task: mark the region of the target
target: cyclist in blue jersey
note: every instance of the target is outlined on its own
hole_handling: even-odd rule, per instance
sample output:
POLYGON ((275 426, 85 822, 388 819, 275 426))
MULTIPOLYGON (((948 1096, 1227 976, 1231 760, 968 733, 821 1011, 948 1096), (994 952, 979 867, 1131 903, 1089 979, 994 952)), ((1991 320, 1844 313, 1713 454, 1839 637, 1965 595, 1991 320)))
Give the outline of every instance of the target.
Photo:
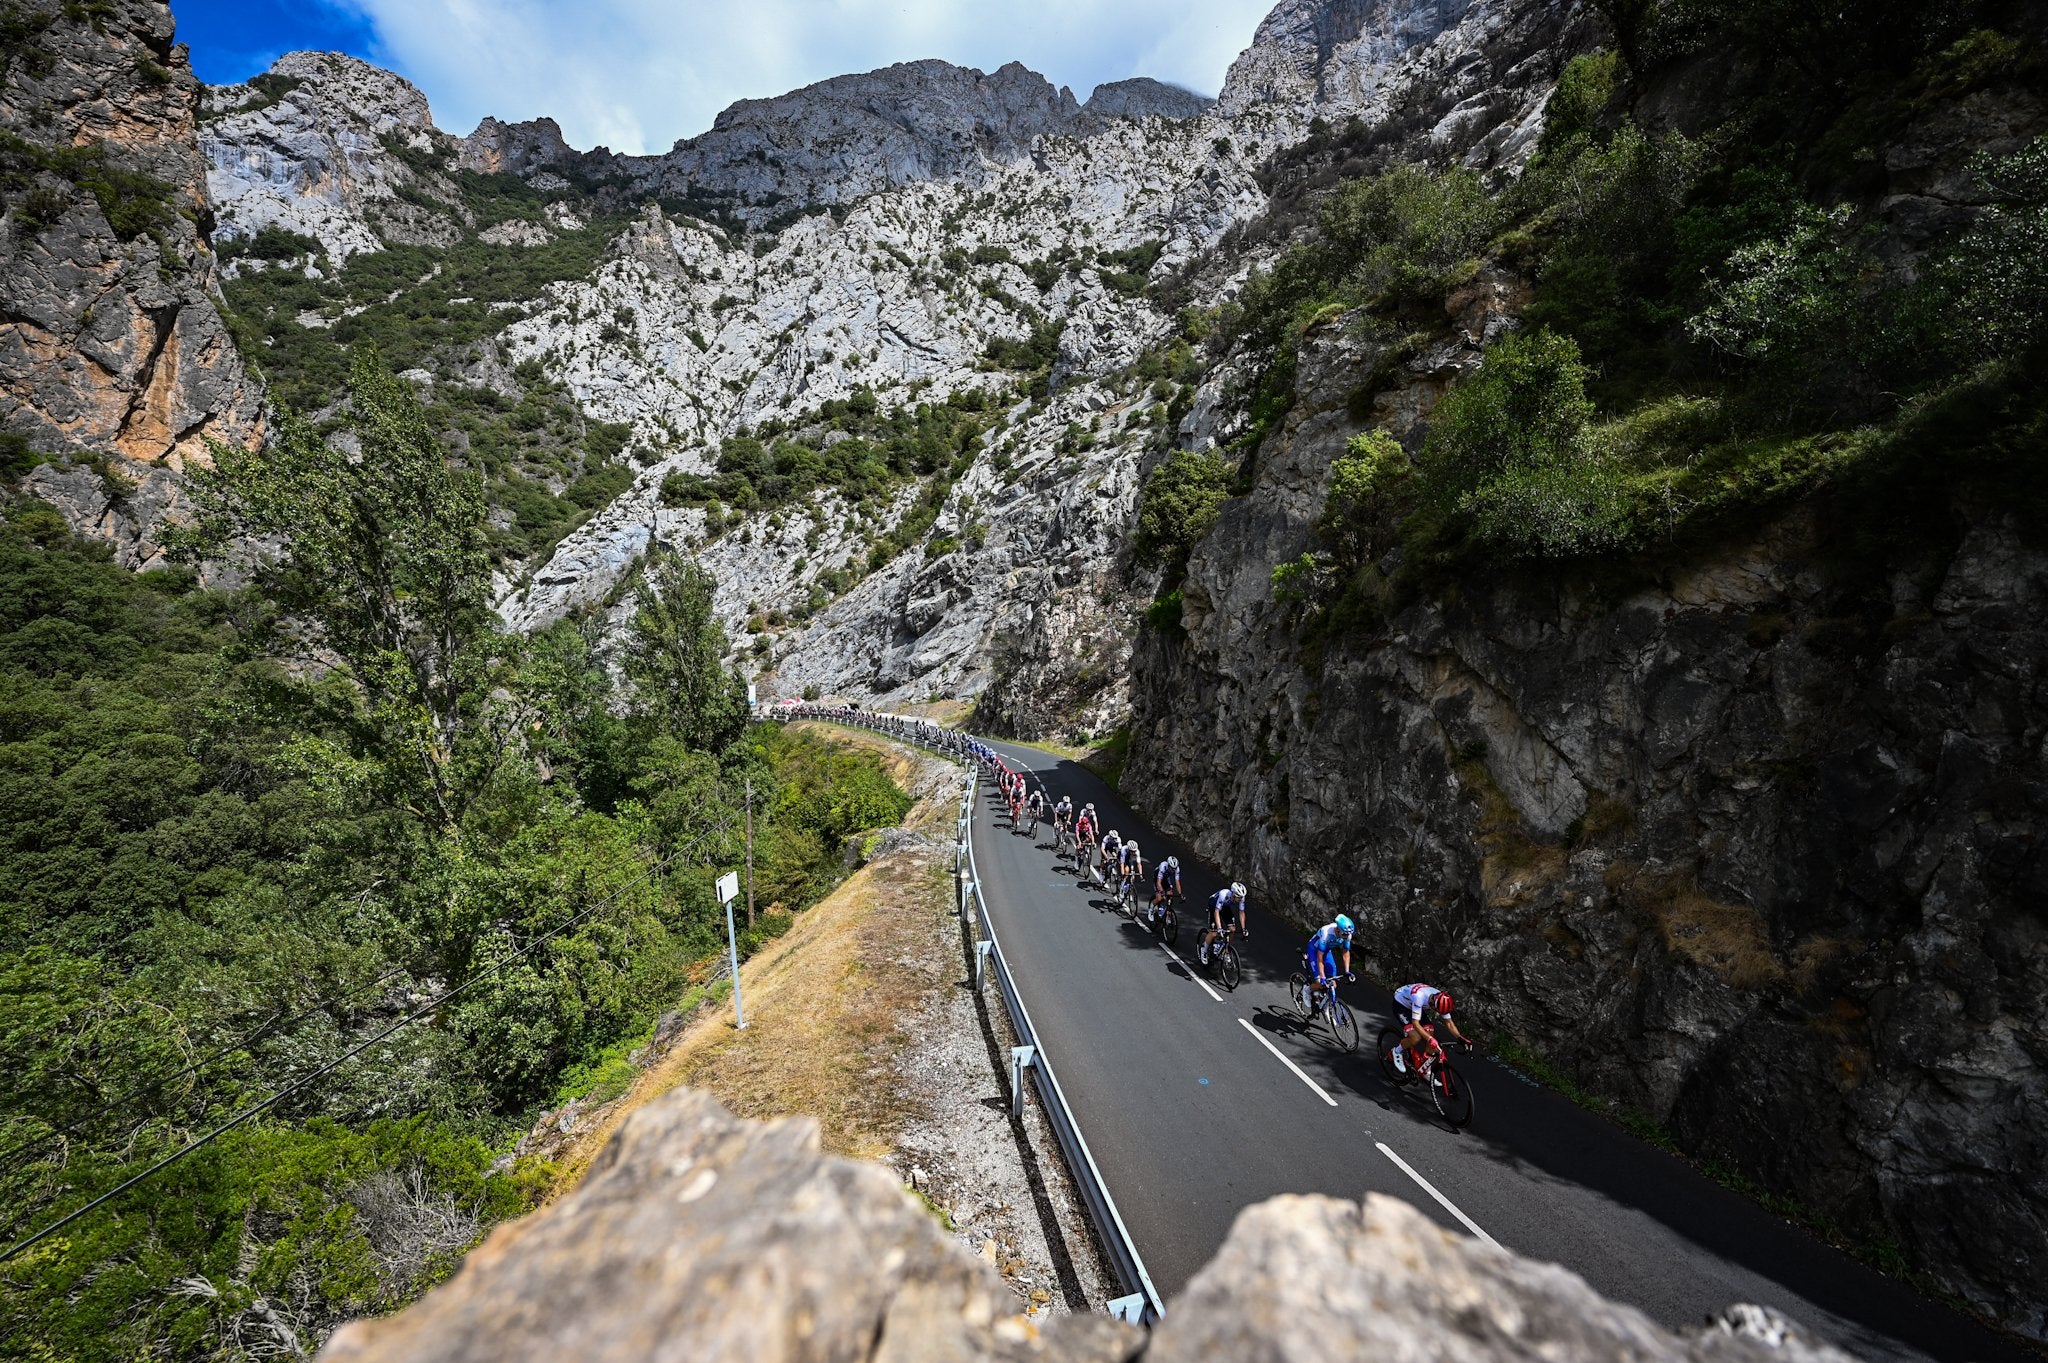
POLYGON ((1182 897, 1180 870, 1177 856, 1169 856, 1158 864, 1155 874, 1155 883, 1150 916, 1156 920, 1162 907, 1182 897))
POLYGON ((1247 890, 1241 882, 1234 882, 1218 892, 1210 899, 1211 922, 1201 938, 1198 950, 1198 960, 1205 967, 1208 963, 1211 946, 1218 937, 1226 934, 1234 922, 1240 935, 1248 939, 1247 890))
POLYGON ((1311 997, 1307 1002, 1312 1010, 1322 993, 1334 987, 1336 976, 1340 974, 1347 980, 1356 979, 1351 970, 1351 944, 1355 924, 1347 915, 1338 914, 1332 922, 1323 926, 1310 938, 1305 948, 1305 967, 1310 979, 1311 997))

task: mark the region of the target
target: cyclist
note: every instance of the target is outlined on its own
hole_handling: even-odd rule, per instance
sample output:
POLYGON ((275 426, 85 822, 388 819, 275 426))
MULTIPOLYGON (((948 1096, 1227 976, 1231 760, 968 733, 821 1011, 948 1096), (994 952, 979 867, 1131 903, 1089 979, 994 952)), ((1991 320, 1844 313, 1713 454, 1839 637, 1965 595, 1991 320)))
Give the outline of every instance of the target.
POLYGON ((1110 883, 1120 859, 1122 844, 1122 840, 1119 831, 1112 828, 1101 840, 1098 863, 1094 869, 1095 876, 1106 886, 1110 883))
POLYGON ((1356 979, 1351 970, 1350 956, 1354 924, 1352 919, 1340 913, 1332 922, 1317 930, 1305 947, 1305 961, 1310 979, 1310 1007, 1314 1007, 1323 992, 1333 989, 1336 977, 1340 972, 1346 980, 1356 979), (1341 971, 1337 968, 1341 957, 1341 971))
POLYGON ((1052 810, 1056 834, 1071 834, 1074 816, 1074 808, 1071 795, 1064 794, 1052 810))
POLYGON ((1044 816, 1046 799, 1042 788, 1034 788, 1029 794, 1026 804, 1031 824, 1034 829, 1044 816))
POLYGON ((1075 827, 1075 857, 1077 873, 1085 869, 1097 835, 1096 815, 1091 802, 1084 807, 1077 819, 1075 827))
POLYGON ((1163 904, 1182 898, 1182 889, 1180 881, 1180 870, 1177 856, 1170 856, 1158 864, 1155 874, 1155 882, 1151 914, 1156 919, 1163 904))
POLYGON ((1141 850, 1136 840, 1132 839, 1123 843, 1119 864, 1120 880, 1118 893, 1120 900, 1124 893, 1129 892, 1135 905, 1136 886, 1141 883, 1144 866, 1141 850))
POLYGON ((1451 995, 1428 984, 1418 982, 1403 986, 1394 993, 1396 1019, 1403 1029, 1402 1044, 1395 1048, 1393 1057, 1395 1068, 1404 1073, 1420 1058, 1418 1052, 1423 1040, 1422 1026, 1429 1021, 1440 1021, 1448 1027, 1467 1053, 1473 1050, 1473 1042, 1465 1037, 1451 1017, 1454 1001, 1451 995))
POLYGON ((1247 891, 1241 882, 1233 882, 1210 899, 1211 923, 1205 930, 1198 947, 1198 959, 1201 965, 1208 966, 1211 946, 1219 936, 1225 936, 1234 927, 1238 934, 1248 939, 1247 891))

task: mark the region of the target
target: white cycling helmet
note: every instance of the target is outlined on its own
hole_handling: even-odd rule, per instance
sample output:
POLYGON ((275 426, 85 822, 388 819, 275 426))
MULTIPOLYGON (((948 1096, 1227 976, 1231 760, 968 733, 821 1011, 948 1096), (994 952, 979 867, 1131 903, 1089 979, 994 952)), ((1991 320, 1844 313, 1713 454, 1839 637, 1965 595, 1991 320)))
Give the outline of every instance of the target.
POLYGON ((1230 886, 1230 891, 1233 897, 1241 901, 1245 899, 1247 894, 1245 886, 1240 882, 1233 882, 1230 886))
POLYGON ((1138 842, 1134 839, 1125 843, 1125 850, 1130 853, 1135 854, 1140 853, 1140 848, 1138 842))
POLYGON ((1111 829, 1107 836, 1112 839, 1121 840, 1119 832, 1115 829, 1111 829))
POLYGON ((1177 856, 1169 856, 1166 860, 1165 865, 1177 871, 1179 870, 1179 864, 1177 856))

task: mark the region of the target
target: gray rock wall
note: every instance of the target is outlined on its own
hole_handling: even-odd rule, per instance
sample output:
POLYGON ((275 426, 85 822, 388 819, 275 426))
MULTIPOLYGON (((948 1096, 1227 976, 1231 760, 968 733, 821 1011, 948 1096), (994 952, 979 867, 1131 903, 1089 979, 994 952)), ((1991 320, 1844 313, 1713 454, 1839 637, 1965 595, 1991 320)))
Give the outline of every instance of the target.
MULTIPOLYGON (((1135 665, 1130 782, 1158 799, 1155 815, 1254 885, 1254 902, 1305 930, 1341 910, 1359 920, 1364 966, 1387 982, 1427 977, 1460 993, 1483 1031, 1520 1038, 1586 1085, 1664 1124, 1683 1146, 1803 1201, 1861 1237, 1896 1243, 1908 1263, 2014 1328, 2041 1336, 2048 1247, 2048 856, 2037 831, 2048 808, 2048 545, 1994 507, 1957 505, 1946 537, 1863 552, 1849 506, 1820 503, 1718 549, 1620 574, 1480 573, 1303 652, 1292 615, 1274 603, 1270 569, 1306 549, 1330 462, 1359 425, 1343 398, 1378 356, 1336 327, 1305 346, 1297 409, 1258 456, 1253 493, 1229 507, 1190 565, 1184 641, 1145 635, 1135 665)), ((1373 419, 1413 438, 1429 403, 1492 323, 1479 320, 1413 362, 1373 419)))

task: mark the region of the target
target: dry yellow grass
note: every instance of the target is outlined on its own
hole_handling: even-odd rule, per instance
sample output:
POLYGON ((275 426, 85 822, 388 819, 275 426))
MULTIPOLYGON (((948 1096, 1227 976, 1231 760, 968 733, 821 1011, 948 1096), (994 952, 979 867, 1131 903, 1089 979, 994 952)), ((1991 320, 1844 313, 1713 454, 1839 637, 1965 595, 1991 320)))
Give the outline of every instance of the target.
MULTIPOLYGON (((934 921, 950 910, 949 877, 926 856, 912 850, 888 854, 864 866, 741 967, 748 1028, 735 1030, 730 1000, 696 1020, 606 1113, 563 1152, 554 1196, 574 1186, 629 1113, 681 1084, 710 1091, 737 1115, 760 1119, 801 1113, 818 1119, 828 1151, 871 1160, 889 1153, 896 1134, 914 1113, 895 1072, 905 1020, 916 1016, 929 990, 944 988, 959 964, 949 959, 934 921)), ((914 789, 919 763, 896 748, 847 729, 811 726, 827 741, 876 751, 899 784, 914 789)), ((953 818, 950 782, 915 806, 905 824, 913 828, 950 830, 953 818)))

